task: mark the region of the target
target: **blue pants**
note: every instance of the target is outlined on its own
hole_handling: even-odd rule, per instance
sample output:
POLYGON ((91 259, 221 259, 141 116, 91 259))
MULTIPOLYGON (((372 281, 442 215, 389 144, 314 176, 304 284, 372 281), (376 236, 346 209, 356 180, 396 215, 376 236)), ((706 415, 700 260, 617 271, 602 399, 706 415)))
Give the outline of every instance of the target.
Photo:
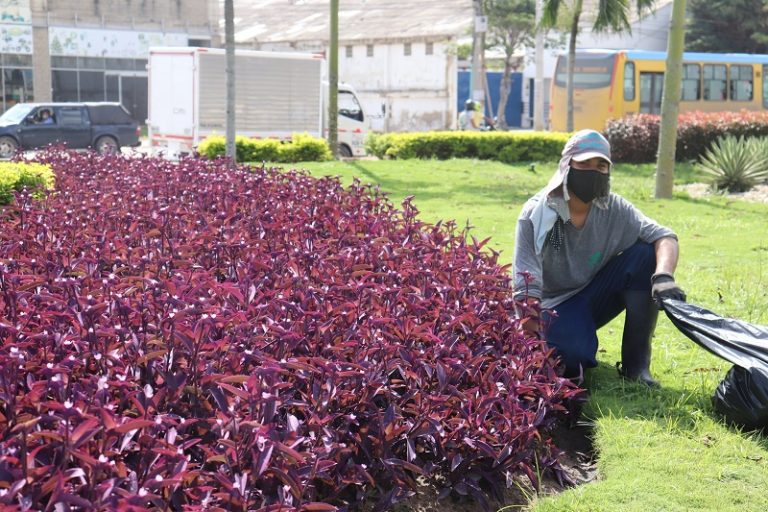
POLYGON ((591 368, 597 366, 596 356, 598 345, 597 330, 626 309, 623 293, 628 290, 645 290, 650 295, 651 277, 655 270, 656 262, 654 245, 643 242, 638 243, 614 257, 603 267, 589 284, 577 294, 553 308, 555 314, 550 310, 542 310, 542 316, 546 342, 551 347, 555 348, 565 367, 565 375, 569 377, 577 376, 582 368, 591 368))

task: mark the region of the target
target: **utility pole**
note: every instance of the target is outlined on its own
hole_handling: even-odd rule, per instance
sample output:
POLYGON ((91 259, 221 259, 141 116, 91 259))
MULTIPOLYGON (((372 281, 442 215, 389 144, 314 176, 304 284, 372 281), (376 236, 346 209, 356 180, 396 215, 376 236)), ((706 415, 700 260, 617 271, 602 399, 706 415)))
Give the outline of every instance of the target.
POLYGON ((473 48, 472 65, 470 79, 470 98, 475 101, 482 101, 484 105, 484 93, 483 80, 481 75, 482 69, 483 40, 487 25, 487 18, 483 16, 482 0, 474 0, 474 5, 475 17, 473 27, 473 48))
POLYGON ((540 131, 544 129, 544 97, 543 74, 543 62, 544 32, 541 26, 541 20, 543 12, 543 0, 536 0, 535 13, 536 32, 535 39, 535 67, 534 90, 534 110, 533 115, 534 123, 533 130, 540 131))
POLYGON ((338 159, 338 22, 339 0, 331 0, 330 5, 330 45, 328 62, 329 68, 329 91, 328 114, 328 143, 332 152, 334 159, 338 159))
POLYGON ((231 163, 236 162, 235 125, 236 120, 235 105, 235 61, 234 20, 234 8, 233 4, 234 0, 225 0, 224 5, 225 27, 225 42, 226 64, 225 76, 226 82, 226 113, 227 117, 226 126, 226 137, 225 154, 231 163))

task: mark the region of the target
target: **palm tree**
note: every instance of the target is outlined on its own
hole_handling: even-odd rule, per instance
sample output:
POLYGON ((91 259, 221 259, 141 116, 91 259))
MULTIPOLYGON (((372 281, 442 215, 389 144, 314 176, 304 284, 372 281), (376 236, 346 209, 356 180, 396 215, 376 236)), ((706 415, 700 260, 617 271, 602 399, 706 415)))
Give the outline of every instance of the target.
POLYGON ((669 34, 666 65, 666 70, 664 78, 661 121, 659 141, 655 198, 672 198, 674 171, 679 105, 681 93, 682 67, 685 31, 685 20, 686 0, 674 0, 669 34))
MULTIPOLYGON (((569 43, 569 54, 567 70, 567 130, 572 132, 574 127, 573 112, 573 95, 574 87, 573 80, 578 27, 583 7, 583 0, 544 0, 544 9, 541 22, 543 28, 552 28, 558 25, 558 18, 561 8, 565 3, 569 13, 570 34, 569 43)), ((629 14, 630 4, 629 0, 599 0, 597 15, 593 27, 593 31, 600 32, 611 30, 618 32, 631 30, 629 20, 629 14)), ((638 13, 650 8, 656 0, 634 0, 638 13)))

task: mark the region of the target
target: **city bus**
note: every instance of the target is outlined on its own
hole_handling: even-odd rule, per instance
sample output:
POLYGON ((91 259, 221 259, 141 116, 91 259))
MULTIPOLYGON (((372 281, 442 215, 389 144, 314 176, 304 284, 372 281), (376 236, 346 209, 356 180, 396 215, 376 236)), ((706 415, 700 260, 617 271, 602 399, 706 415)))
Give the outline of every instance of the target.
MULTIPOLYGON (((660 114, 666 57, 666 52, 623 50, 581 50, 576 52, 574 75, 574 130, 589 128, 603 131, 607 120, 637 113, 660 114)), ((763 110, 768 108, 768 80, 764 80, 768 65, 768 55, 695 53, 684 53, 680 112, 695 111, 709 112, 751 110, 763 110)), ((550 128, 555 131, 567 131, 567 53, 558 56, 552 83, 550 110, 550 128)))

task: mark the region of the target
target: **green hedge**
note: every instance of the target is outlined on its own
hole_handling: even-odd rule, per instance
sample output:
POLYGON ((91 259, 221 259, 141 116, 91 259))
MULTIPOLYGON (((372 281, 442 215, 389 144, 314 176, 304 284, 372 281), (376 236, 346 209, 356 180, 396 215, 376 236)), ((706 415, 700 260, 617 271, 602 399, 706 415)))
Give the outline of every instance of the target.
POLYGON ((46 165, 35 163, 7 162, 0 162, 0 205, 7 205, 13 200, 14 192, 20 191, 24 188, 39 192, 46 189, 52 189, 55 182, 55 177, 51 169, 46 165))
MULTIPOLYGON (((676 154, 676 161, 689 161, 698 159, 719 138, 728 136, 741 137, 768 137, 768 112, 740 111, 742 112, 688 112, 681 114, 678 119, 676 154)), ((655 161, 658 147, 660 117, 656 115, 638 114, 609 121, 606 126, 605 135, 611 144, 613 162, 642 163, 655 161)))
POLYGON ((500 132, 442 131, 440 132, 422 132, 377 134, 371 133, 366 140, 366 149, 368 153, 383 158, 407 159, 414 158, 430 159, 473 158, 501 161, 507 163, 534 161, 549 161, 559 159, 563 147, 570 134, 542 132, 500 132))
MULTIPOLYGON (((253 139, 242 136, 236 136, 236 157, 238 162, 270 162, 291 163, 305 161, 326 161, 333 157, 326 141, 306 134, 294 134, 290 143, 283 143, 274 139, 253 139)), ((197 150, 200 155, 213 159, 225 155, 225 136, 211 136, 202 141, 198 146, 197 150)))

